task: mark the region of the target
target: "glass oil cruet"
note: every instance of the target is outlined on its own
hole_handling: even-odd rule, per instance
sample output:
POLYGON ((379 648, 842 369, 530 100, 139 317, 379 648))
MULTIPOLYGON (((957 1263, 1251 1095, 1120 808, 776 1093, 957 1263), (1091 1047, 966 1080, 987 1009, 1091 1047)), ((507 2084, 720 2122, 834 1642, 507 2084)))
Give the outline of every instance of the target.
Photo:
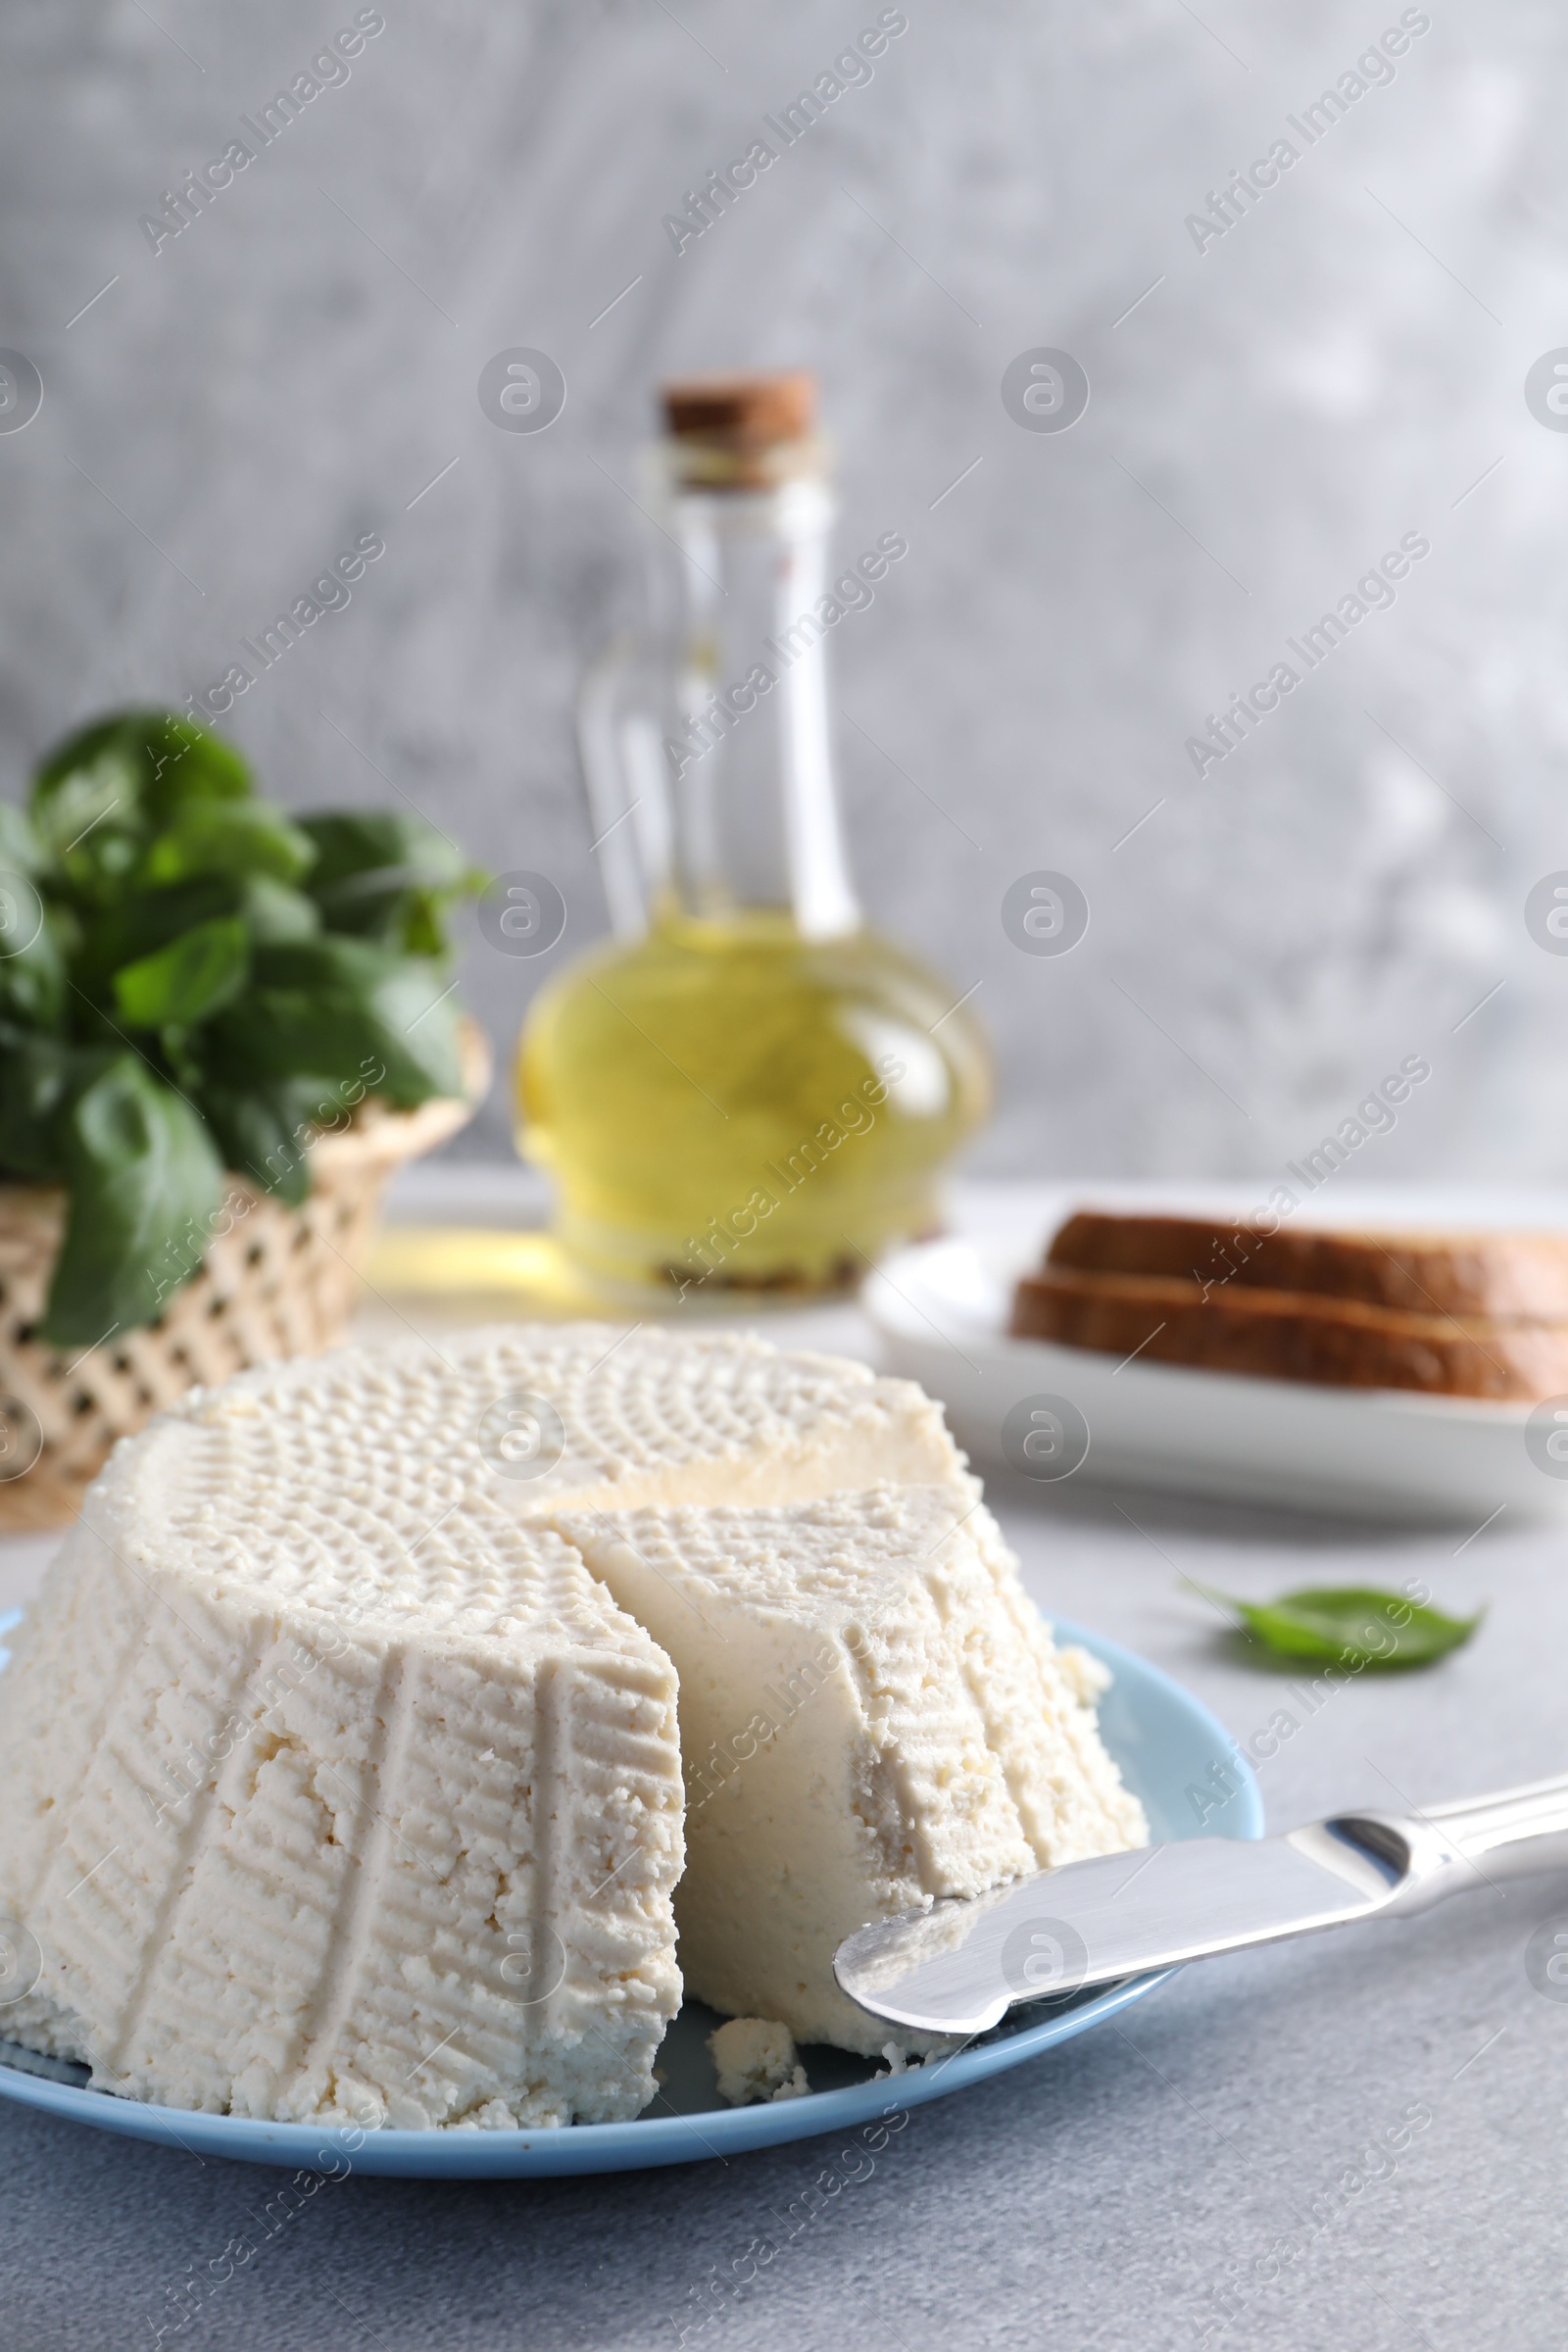
MULTIPOLYGON (((614 936, 548 983, 532 1006, 518 1050, 519 1148, 555 1180, 557 1244, 575 1275, 609 1298, 701 1304, 737 1293, 822 1294, 850 1288, 890 1246, 937 1229, 937 1174, 986 1112, 990 1062, 980 1033, 946 982, 864 924, 848 868, 832 764, 823 641, 863 571, 828 582, 828 536, 835 510, 808 374, 694 379, 664 388, 665 437, 653 454, 651 625, 637 640, 617 640, 587 676, 580 710, 583 759, 614 936)), ((889 533, 862 575, 886 573, 889 533)))

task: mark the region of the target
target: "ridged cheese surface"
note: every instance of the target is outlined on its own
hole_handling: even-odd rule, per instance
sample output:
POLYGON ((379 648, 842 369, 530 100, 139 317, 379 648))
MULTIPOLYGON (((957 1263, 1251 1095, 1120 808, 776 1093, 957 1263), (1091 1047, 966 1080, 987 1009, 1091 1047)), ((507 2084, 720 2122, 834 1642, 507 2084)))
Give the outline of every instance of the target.
POLYGON ((891 2039, 921 2046, 849 2002, 831 1976, 832 1951, 856 1927, 940 1897, 974 1895, 1021 1873, 1145 1842, 1148 1827, 1102 1744, 1093 1708, 1106 1678, 1083 1650, 1057 1649, 1019 1583, 1015 1563, 988 1511, 955 1484, 887 1486, 776 1507, 562 1512, 554 1522, 625 1609, 650 1630, 679 1670, 681 1735, 687 1785, 687 1867, 675 1899, 687 1987, 719 2011, 783 2021, 797 2037, 875 2054, 891 2039))
POLYGON ((542 1515, 563 1508, 777 1503, 877 1479, 951 1481, 972 1494, 935 1407, 912 1385, 730 1334, 693 1340, 582 1325, 510 1328, 256 1372, 182 1406, 116 1452, 49 1577, 0 1686, 0 1912, 22 1921, 44 1954, 37 1989, 5 2013, 10 2037, 90 2063, 104 2087, 170 2104, 281 2118, 493 2127, 629 2117, 653 2096, 652 2056, 680 1997, 671 1899, 683 1859, 675 1670, 542 1515))

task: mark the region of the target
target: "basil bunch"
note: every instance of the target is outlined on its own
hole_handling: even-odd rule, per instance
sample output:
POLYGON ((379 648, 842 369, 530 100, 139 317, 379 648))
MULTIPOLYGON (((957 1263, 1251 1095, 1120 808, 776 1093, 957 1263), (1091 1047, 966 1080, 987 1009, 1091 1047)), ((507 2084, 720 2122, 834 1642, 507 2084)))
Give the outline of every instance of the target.
POLYGON ((446 910, 483 881, 435 828, 402 813, 337 812, 293 818, 254 794, 248 766, 233 748, 186 716, 127 710, 76 731, 37 768, 25 811, 0 803, 0 1178, 64 1184, 69 1211, 39 1337, 71 1349, 152 1320, 202 1261, 229 1169, 293 1206, 308 1194, 311 1131, 371 1093, 402 1108, 462 1090, 456 1004, 448 991, 446 910))

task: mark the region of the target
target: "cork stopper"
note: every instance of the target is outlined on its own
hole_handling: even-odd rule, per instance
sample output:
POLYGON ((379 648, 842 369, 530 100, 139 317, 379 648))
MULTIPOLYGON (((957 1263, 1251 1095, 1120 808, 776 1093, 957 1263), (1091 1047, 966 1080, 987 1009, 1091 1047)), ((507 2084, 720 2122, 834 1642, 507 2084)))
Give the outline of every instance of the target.
POLYGON ((816 379, 805 369, 768 373, 731 373, 676 379, 662 386, 662 409, 679 479, 715 488, 764 488, 821 463, 822 452, 814 436, 817 397, 816 379))

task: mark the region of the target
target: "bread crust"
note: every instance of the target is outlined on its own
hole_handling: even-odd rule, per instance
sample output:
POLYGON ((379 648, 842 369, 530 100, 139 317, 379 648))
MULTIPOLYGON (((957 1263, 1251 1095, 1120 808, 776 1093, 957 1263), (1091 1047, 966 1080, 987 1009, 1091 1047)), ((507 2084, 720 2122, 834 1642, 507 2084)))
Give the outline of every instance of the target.
POLYGON ((1524 1319, 1411 1312, 1358 1301, 1232 1284, 1207 1291, 1189 1278, 1083 1273, 1052 1264, 1018 1285, 1010 1328, 1012 1335, 1152 1361, 1313 1384, 1524 1401, 1568 1392, 1568 1317, 1524 1319))
POLYGON ((1419 1314, 1568 1320, 1568 1235, 1523 1232, 1342 1232, 1284 1226, 1272 1233, 1246 1222, 1083 1210, 1069 1217, 1051 1243, 1047 1270, 1186 1279, 1218 1287, 1307 1294, 1419 1314))

